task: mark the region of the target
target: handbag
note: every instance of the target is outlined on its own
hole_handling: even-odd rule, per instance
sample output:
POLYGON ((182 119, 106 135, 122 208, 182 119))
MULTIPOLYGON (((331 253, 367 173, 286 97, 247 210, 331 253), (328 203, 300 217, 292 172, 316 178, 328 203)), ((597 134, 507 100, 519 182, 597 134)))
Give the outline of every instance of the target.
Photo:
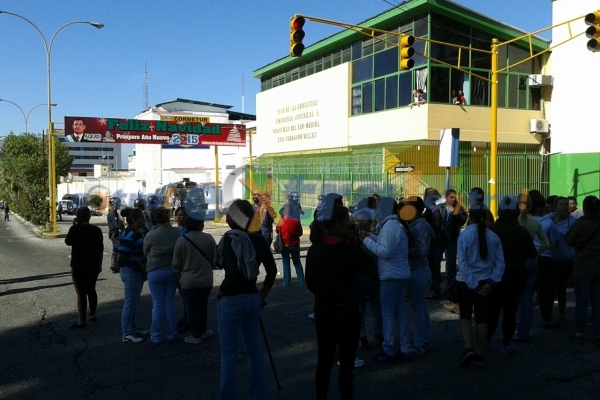
POLYGON ((285 245, 283 241, 283 239, 280 233, 277 233, 275 239, 275 240, 273 243, 273 248, 276 253, 281 253, 285 245))
POLYGON ((207 255, 192 241, 186 236, 188 235, 183 235, 184 239, 191 243, 193 247, 197 249, 202 255, 210 264, 213 270, 214 270, 218 269, 213 260, 212 262, 207 255))

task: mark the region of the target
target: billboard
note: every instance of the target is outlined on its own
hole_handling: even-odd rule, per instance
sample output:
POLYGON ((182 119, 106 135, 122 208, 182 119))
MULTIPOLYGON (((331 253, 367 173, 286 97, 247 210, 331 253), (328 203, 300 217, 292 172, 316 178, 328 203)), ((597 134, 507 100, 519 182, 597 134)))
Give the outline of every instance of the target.
POLYGON ((149 144, 172 145, 183 147, 210 146, 246 146, 246 129, 244 124, 231 124, 211 123, 195 121, 153 120, 145 120, 114 118, 80 117, 73 117, 65 116, 65 131, 64 142, 85 142, 135 144, 149 144))

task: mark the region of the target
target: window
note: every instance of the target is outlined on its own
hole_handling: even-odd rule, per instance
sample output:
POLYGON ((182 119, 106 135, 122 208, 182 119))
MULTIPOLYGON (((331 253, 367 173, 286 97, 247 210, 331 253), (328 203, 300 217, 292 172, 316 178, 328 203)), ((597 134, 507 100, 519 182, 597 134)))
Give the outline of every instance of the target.
MULTIPOLYGON (((470 30, 469 26, 442 16, 436 14, 432 14, 431 33, 431 39, 464 46, 469 47, 470 41, 469 34, 470 30)), ((460 53, 460 66, 469 66, 469 51, 462 49, 460 52, 458 48, 432 43, 430 50, 431 57, 455 66, 458 64, 459 60, 458 58, 460 53)))
POLYGON ((285 72, 285 81, 283 82, 287 83, 291 82, 291 70, 290 72, 289 70, 285 72))
POLYGON ((342 50, 342 63, 348 62, 352 60, 351 56, 352 54, 352 46, 350 45, 346 45, 342 50))
POLYGON ((314 64, 315 64, 314 60, 312 60, 308 62, 306 68, 306 72, 307 76, 312 75, 314 72, 314 64))
POLYGON ((320 57, 315 58, 315 73, 321 72, 323 68, 322 61, 322 56, 318 56, 320 57))
MULTIPOLYGON (((471 92, 470 105, 478 105, 489 106, 488 92, 489 94, 489 83, 477 77, 471 76, 471 92)), ((478 72, 478 74, 488 77, 490 74, 478 72)))
POLYGON ((291 71, 291 81, 294 81, 298 79, 298 66, 291 71))
POLYGON ((387 109, 398 108, 398 76, 394 75, 386 78, 386 82, 385 86, 386 93, 385 108, 387 109))
POLYGON ((362 102, 362 89, 360 85, 359 85, 352 88, 352 115, 360 115, 362 107, 361 108, 362 102))
POLYGON ((337 66, 337 65, 341 64, 341 49, 339 49, 332 53, 332 66, 337 66))
MULTIPOLYGON (((395 35, 389 34, 386 35, 386 40, 391 43, 396 44, 398 44, 399 40, 399 37, 395 35)), ((386 42, 386 48, 393 48, 395 47, 390 44, 387 44, 386 42)), ((397 33, 398 31, 397 27, 396 29, 390 30, 388 31, 397 33)))
POLYGON ((385 110, 385 81, 384 79, 380 79, 375 81, 375 94, 374 111, 381 111, 385 110))
MULTIPOLYGON (((489 51, 491 47, 491 36, 487 34, 482 33, 472 29, 471 40, 471 47, 478 49, 489 51)), ((476 51, 471 51, 471 66, 474 68, 479 68, 489 70, 491 69, 491 55, 484 53, 476 51)))
POLYGON ((416 41, 414 45, 412 46, 415 50, 415 54, 412 58, 414 61, 414 67, 417 67, 421 65, 425 65, 427 63, 427 59, 419 54, 426 54, 424 53, 425 49, 425 42, 423 41, 416 41))
MULTIPOLYGON (((511 44, 503 47, 508 47, 508 65, 512 65, 529 57, 529 52, 521 48, 511 44)), ((531 74, 533 71, 533 60, 528 61, 509 69, 509 72, 518 72, 527 74, 531 74)))
POLYGON ((362 95, 363 95, 362 99, 363 107, 363 113, 370 113, 373 111, 372 100, 373 90, 372 86, 372 82, 368 82, 368 83, 363 84, 362 95))
POLYGON ((431 82, 429 92, 427 97, 429 102, 445 103, 449 103, 450 93, 450 68, 442 67, 435 67, 431 66, 431 82))
POLYGON ((371 38, 364 40, 362 46, 362 53, 363 57, 366 56, 373 54, 373 39, 371 38))
POLYGON ((353 62, 353 76, 352 83, 358 83, 363 81, 368 80, 373 78, 373 66, 372 57, 369 57, 353 62))
POLYGON ((362 57, 362 41, 359 40, 352 43, 351 47, 352 49, 352 61, 356 60, 362 57))
POLYGON ((383 41, 385 38, 385 34, 383 33, 379 33, 381 34, 376 35, 376 39, 374 39, 375 44, 374 45, 374 51, 377 52, 384 50, 386 46, 385 42, 383 41))
POLYGON ((398 71, 398 48, 392 48, 382 52, 378 53, 374 55, 374 77, 376 78, 393 73, 398 71))
POLYGON ((498 74, 498 106, 501 107, 506 107, 506 91, 507 75, 503 73, 499 73, 501 74, 498 74))
POLYGON ((428 36, 428 15, 426 14, 414 19, 414 36, 420 37, 424 37, 428 36))
POLYGON ((412 76, 411 72, 407 72, 399 74, 399 102, 400 106, 407 105, 413 101, 412 96, 412 76))
POLYGON ((331 66, 331 53, 326 53, 323 58, 323 70, 329 69, 331 66))
POLYGON ((299 78, 302 78, 306 76, 306 63, 305 65, 304 63, 299 66, 299 78))

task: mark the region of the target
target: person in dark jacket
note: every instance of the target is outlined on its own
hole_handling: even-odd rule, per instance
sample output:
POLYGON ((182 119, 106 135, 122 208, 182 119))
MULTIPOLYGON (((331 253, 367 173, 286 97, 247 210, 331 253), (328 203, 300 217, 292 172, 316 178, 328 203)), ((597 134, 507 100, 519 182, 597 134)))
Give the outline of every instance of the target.
POLYGON ((580 344, 585 343, 585 336, 587 309, 590 302, 592 307, 592 318, 596 339, 595 344, 600 346, 600 200, 594 196, 587 196, 583 202, 583 211, 584 215, 575 221, 565 237, 566 244, 575 247, 575 257, 573 267, 573 279, 576 301, 576 332, 569 336, 571 341, 580 344))
POLYGON ((488 323, 486 347, 491 349, 491 340, 498 325, 500 311, 503 312, 502 332, 503 336, 501 354, 508 356, 516 352, 511 345, 512 338, 516 327, 516 316, 520 300, 525 290, 527 283, 527 277, 525 259, 534 259, 538 256, 533 240, 527 229, 518 223, 519 207, 516 199, 506 196, 501 200, 498 218, 496 222, 487 227, 498 236, 502 246, 505 265, 505 270, 500 282, 491 293, 489 301, 488 323))
POLYGON ((360 330, 360 324, 357 275, 361 264, 366 261, 362 259, 359 249, 347 241, 350 223, 348 208, 337 205, 332 208, 330 218, 322 222, 325 234, 322 240, 309 248, 306 259, 306 281, 308 289, 315 295, 315 322, 318 345, 318 361, 315 376, 316 398, 319 400, 326 399, 331 377, 331 369, 335 358, 336 346, 339 350, 339 386, 342 399, 353 399, 354 365, 360 330))
POLYGON ((264 237, 260 234, 248 234, 247 231, 254 214, 253 206, 247 201, 238 199, 232 203, 227 214, 226 221, 230 228, 220 240, 215 258, 215 264, 224 270, 225 276, 216 295, 217 303, 217 313, 221 350, 221 365, 220 400, 236 398, 236 373, 238 361, 238 347, 240 336, 243 336, 247 355, 249 360, 247 377, 248 383, 248 399, 255 400, 268 399, 268 388, 260 338, 259 320, 261 307, 267 304, 265 300, 276 278, 277 270, 273 255, 264 237), (265 266, 266 275, 260 294, 256 286, 260 263, 265 266))
POLYGON ((77 211, 77 216, 78 224, 71 226, 65 240, 66 245, 72 246, 71 261, 71 273, 77 297, 79 320, 68 327, 71 329, 84 328, 87 326, 86 317, 87 308, 89 299, 90 320, 96 323, 96 312, 98 301, 97 293, 95 288, 98 276, 101 271, 103 252, 104 248, 102 231, 99 227, 89 224, 91 213, 90 209, 86 207, 80 207, 77 211))

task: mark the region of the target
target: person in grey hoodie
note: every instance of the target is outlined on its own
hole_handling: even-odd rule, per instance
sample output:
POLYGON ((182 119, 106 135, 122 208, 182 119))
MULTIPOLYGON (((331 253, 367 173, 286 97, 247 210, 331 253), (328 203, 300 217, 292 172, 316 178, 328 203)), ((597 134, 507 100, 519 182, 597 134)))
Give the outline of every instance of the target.
POLYGON ((205 222, 188 217, 186 223, 187 233, 176 241, 173 255, 172 266, 173 271, 180 279, 181 290, 187 305, 189 322, 192 334, 184 339, 186 343, 195 344, 201 344, 202 340, 213 335, 213 331, 207 328, 207 304, 212 290, 214 257, 216 250, 216 242, 212 236, 202 232, 205 222))
POLYGON ((401 224, 398 214, 400 208, 397 204, 392 214, 386 217, 378 224, 379 236, 369 232, 362 232, 363 243, 367 249, 378 256, 378 271, 381 282, 380 287, 384 339, 381 352, 373 357, 373 361, 383 363, 392 363, 397 359, 404 361, 410 361, 410 342, 408 332, 408 322, 405 310, 405 297, 411 272, 408 260, 409 242, 406 228, 401 224), (400 332, 400 351, 394 355, 394 344, 396 337, 396 326, 400 332))

